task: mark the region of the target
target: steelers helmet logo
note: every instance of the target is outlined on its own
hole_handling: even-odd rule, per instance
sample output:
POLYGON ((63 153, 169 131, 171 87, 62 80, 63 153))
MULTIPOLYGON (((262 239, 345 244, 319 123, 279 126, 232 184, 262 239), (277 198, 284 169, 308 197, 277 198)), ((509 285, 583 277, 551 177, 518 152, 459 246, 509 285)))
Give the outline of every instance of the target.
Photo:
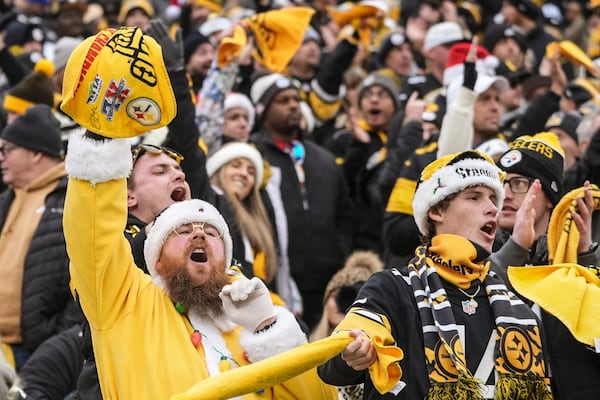
POLYGON ((520 327, 508 327, 505 331, 501 338, 500 349, 506 364, 507 369, 517 373, 523 373, 530 370, 535 356, 533 352, 532 344, 527 334, 520 327))
MULTIPOLYGON (((453 379, 457 377, 456 367, 455 364, 447 350, 444 346, 443 340, 438 340, 435 347, 435 368, 439 374, 449 379, 453 379)), ((452 340, 450 345, 455 353, 456 355, 456 345, 458 342, 458 336, 456 335, 452 340)))
POLYGON ((157 103, 148 98, 142 97, 141 98, 137 98, 128 103, 126 110, 128 116, 144 126, 152 126, 158 124, 161 119, 161 110, 157 103))

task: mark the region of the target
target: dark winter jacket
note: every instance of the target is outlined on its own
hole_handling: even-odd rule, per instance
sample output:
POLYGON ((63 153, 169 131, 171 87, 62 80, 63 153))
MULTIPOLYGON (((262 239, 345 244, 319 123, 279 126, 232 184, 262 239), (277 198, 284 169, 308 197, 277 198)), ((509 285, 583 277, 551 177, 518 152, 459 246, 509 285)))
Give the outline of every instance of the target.
MULTIPOLYGON (((70 277, 69 270, 69 262, 62 227, 63 210, 68 178, 64 177, 53 191, 46 196, 45 208, 27 251, 24 268, 21 301, 21 333, 23 340, 23 346, 32 353, 40 344, 51 336, 82 321, 83 316, 72 296, 69 286, 70 277)), ((14 198, 14 191, 9 189, 0 194, 0 226, 4 225, 10 206, 14 198)))
MULTIPOLYGON (((346 181, 342 169, 336 164, 333 156, 319 146, 309 141, 304 141, 305 155, 303 166, 305 177, 305 194, 303 194, 296 170, 290 155, 281 150, 272 140, 267 132, 261 131, 250 138, 270 165, 272 176, 270 182, 280 193, 286 219, 288 236, 287 241, 291 274, 297 284, 303 298, 304 310, 302 319, 312 328, 319 319, 322 309, 322 298, 328 281, 343 264, 353 245, 353 230, 354 222, 352 206, 346 181)), ((278 225, 283 221, 274 221, 278 225)))

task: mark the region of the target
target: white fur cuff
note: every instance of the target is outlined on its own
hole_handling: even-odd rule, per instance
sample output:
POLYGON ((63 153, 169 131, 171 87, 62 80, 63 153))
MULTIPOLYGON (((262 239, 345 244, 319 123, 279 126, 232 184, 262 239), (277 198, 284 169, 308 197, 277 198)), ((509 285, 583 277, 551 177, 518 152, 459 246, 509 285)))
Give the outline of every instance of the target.
POLYGON ((273 326, 264 332, 255 333, 244 330, 240 333, 240 342, 242 346, 246 351, 249 360, 254 363, 307 343, 306 337, 292 313, 283 307, 275 306, 277 321, 273 326))
POLYGON ((66 158, 66 171, 70 177, 88 181, 93 184, 104 182, 117 179, 128 178, 132 167, 132 158, 131 153, 130 140, 126 139, 112 139, 103 141, 99 141, 78 135, 72 135, 69 139, 68 148, 66 158))

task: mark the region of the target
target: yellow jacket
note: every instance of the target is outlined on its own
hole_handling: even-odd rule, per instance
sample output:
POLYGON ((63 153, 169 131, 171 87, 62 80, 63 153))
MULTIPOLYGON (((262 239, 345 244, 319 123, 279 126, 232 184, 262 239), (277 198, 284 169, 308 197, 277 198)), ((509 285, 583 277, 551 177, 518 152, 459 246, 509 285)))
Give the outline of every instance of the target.
MULTIPOLYGON (((166 399, 185 390, 209 376, 202 345, 195 349, 190 339, 193 330, 186 317, 178 313, 170 299, 157 285, 134 264, 130 246, 123 234, 127 216, 126 195, 126 177, 131 166, 128 143, 114 140, 101 144, 77 137, 70 140, 67 162, 67 171, 70 175, 64 213, 64 228, 68 251, 71 261, 71 285, 79 300, 90 325, 100 384, 105 399, 166 399), (122 157, 129 158, 125 163, 122 157)), ((279 385, 243 397, 247 399, 334 399, 335 389, 322 383, 313 369, 279 385)), ((222 335, 233 358, 240 365, 248 364, 239 341, 241 328, 237 327, 222 335)))

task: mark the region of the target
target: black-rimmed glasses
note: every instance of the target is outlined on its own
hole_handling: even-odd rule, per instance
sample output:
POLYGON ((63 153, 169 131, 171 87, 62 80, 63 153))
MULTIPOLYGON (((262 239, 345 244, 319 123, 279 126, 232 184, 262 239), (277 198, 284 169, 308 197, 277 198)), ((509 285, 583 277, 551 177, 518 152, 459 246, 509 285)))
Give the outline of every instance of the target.
POLYGON ((184 158, 181 154, 167 147, 161 146, 157 146, 150 144, 141 144, 132 149, 132 154, 133 166, 139 157, 143 154, 147 152, 153 154, 164 154, 168 156, 174 160, 179 164, 184 158))
POLYGON ((0 145, 0 154, 4 157, 5 157, 13 150, 19 147, 20 146, 13 145, 7 144, 9 143, 5 143, 2 145, 0 145))
POLYGON ((512 193, 517 194, 526 194, 529 189, 531 185, 535 179, 531 178, 523 177, 512 177, 512 178, 504 180, 504 184, 508 184, 510 189, 512 193))

